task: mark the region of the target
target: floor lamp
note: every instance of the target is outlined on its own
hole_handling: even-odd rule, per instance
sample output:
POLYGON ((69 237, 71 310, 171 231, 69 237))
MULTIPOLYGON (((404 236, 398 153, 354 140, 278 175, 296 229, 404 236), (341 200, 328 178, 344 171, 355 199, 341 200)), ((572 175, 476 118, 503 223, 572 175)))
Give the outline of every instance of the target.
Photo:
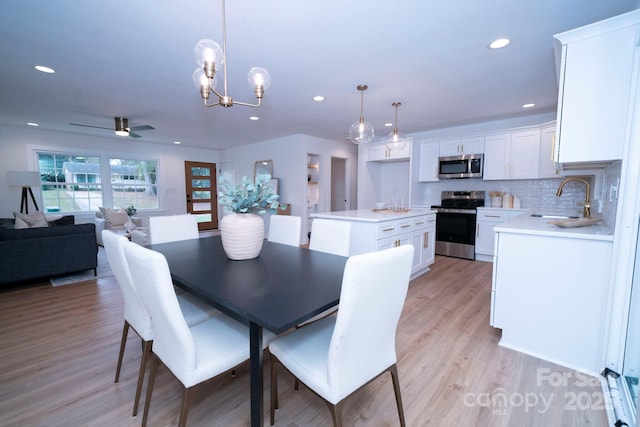
POLYGON ((30 196, 37 212, 39 209, 36 200, 32 191, 31 187, 36 187, 40 185, 40 175, 38 172, 26 171, 9 171, 7 174, 7 181, 10 186, 22 187, 21 205, 20 212, 23 213, 28 214, 28 199, 27 192, 30 196))

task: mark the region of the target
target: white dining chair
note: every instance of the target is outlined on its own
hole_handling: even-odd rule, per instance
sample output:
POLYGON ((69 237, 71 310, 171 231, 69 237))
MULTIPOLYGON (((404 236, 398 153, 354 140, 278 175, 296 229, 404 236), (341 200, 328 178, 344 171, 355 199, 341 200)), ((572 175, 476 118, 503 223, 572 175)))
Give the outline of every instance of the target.
POLYGON ((351 227, 351 223, 347 221, 334 220, 319 218, 314 218, 312 224, 311 233, 309 245, 309 249, 343 256, 350 256, 351 227))
MULTIPOLYGON (((153 360, 149 375, 142 425, 146 427, 155 379, 159 363, 162 362, 184 387, 183 397, 179 419, 179 426, 185 426, 188 412, 192 387, 197 385, 234 368, 248 359, 250 354, 249 331, 247 326, 225 315, 216 316, 194 325, 189 325, 186 321, 173 288, 170 271, 165 257, 159 253, 135 244, 125 246, 125 255, 130 268, 132 278, 146 308, 150 315, 154 334, 154 340, 152 350, 153 360)), ((274 335, 266 331, 262 333, 265 348, 272 340, 274 335)))
MULTIPOLYGON (((122 292, 124 303, 124 322, 114 383, 118 383, 129 329, 132 328, 141 339, 143 344, 143 348, 134 401, 133 416, 137 415, 139 400, 149 355, 153 344, 154 334, 150 316, 143 303, 132 277, 124 252, 126 245, 136 245, 129 242, 127 238, 107 230, 102 230, 102 237, 105 250, 110 267, 122 292)), ((204 321, 209 318, 220 314, 220 312, 209 305, 188 294, 181 294, 178 298, 179 306, 188 324, 196 324, 204 321)))
POLYGON ((279 243, 292 246, 300 246, 301 224, 301 217, 297 216, 283 215, 272 215, 270 218, 268 236, 267 240, 271 242, 279 243))
POLYGON ((199 238, 199 231, 196 216, 191 214, 184 214, 182 215, 154 216, 149 217, 149 244, 155 244, 199 238))
POLYGON ((334 426, 342 426, 342 408, 347 397, 383 373, 389 371, 391 374, 401 426, 405 425, 398 374, 395 342, 396 330, 407 293, 412 265, 414 248, 411 244, 350 257, 345 266, 340 297, 340 308, 337 315, 325 318, 277 338, 269 345, 271 364, 271 425, 274 425, 274 413, 278 406, 277 383, 277 369, 279 364, 284 366, 290 373, 323 399, 330 409, 334 426))
MULTIPOLYGON (((318 218, 313 220, 310 241, 308 249, 342 256, 349 256, 350 251, 351 231, 351 223, 347 221, 332 220, 318 218)), ((335 306, 298 325, 303 326, 316 321, 332 314, 338 310, 338 306, 335 306)))

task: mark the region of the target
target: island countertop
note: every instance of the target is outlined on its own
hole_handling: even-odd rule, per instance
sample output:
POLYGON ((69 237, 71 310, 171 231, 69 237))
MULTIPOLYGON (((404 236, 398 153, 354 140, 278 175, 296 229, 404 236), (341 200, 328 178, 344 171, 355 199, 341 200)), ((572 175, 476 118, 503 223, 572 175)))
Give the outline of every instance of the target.
POLYGON ((534 212, 533 210, 524 213, 505 223, 498 225, 493 229, 497 232, 525 234, 558 237, 564 237, 582 239, 598 240, 613 241, 613 234, 611 229, 602 223, 588 226, 571 228, 562 228, 550 223, 555 219, 530 216, 534 212))
POLYGON ((311 214, 311 217, 316 218, 365 222, 380 222, 400 219, 430 214, 436 214, 436 211, 431 209, 413 209, 406 211, 380 210, 364 209, 340 211, 317 213, 311 214))

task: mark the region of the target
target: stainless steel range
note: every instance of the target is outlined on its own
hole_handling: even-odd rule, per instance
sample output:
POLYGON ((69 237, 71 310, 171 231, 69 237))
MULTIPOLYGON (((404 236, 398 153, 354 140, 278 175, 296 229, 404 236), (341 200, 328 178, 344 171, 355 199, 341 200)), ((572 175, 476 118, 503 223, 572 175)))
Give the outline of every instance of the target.
POLYGON ((435 254, 449 256, 473 260, 475 259, 475 245, 477 208, 485 205, 485 191, 442 191, 441 196, 441 206, 431 206, 438 212, 436 218, 436 235, 435 254))

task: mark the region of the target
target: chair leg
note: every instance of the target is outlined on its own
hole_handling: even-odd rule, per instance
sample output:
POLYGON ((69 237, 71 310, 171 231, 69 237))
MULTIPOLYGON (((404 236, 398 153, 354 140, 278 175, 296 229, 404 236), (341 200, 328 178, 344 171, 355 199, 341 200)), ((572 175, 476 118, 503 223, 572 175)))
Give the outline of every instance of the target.
POLYGON ((147 392, 146 396, 142 422, 142 427, 146 427, 149 409, 156 375, 158 367, 160 360, 155 356, 150 370, 147 388, 147 392))
POLYGON ((330 404, 330 403, 325 401, 329 407, 331 414, 334 426, 335 427, 342 427, 342 410, 344 403, 344 398, 342 401, 338 402, 338 404, 334 405, 330 404))
POLYGON ((271 371, 271 397, 270 420, 270 425, 274 425, 275 417, 275 410, 277 410, 279 406, 278 400, 277 381, 277 359, 272 355, 270 355, 271 371))
POLYGON ((190 396, 191 396, 190 392, 192 388, 191 387, 189 388, 184 388, 183 398, 182 403, 179 421, 178 427, 185 427, 189 408, 190 400, 190 396))
POLYGON ((401 427, 405 427, 405 421, 402 402, 401 393, 398 375, 397 369, 397 365, 395 364, 388 368, 391 374, 396 400, 399 415, 400 423, 401 427))
POLYGON ((124 322, 120 347, 117 365, 115 379, 114 383, 118 383, 125 347, 128 334, 129 327, 129 323, 125 320, 124 322))
POLYGON ((133 412, 132 416, 136 417, 138 408, 140 396, 147 364, 148 358, 151 354, 152 346, 152 341, 147 341, 143 340, 143 345, 142 356, 140 365, 138 378, 135 396, 133 412))

